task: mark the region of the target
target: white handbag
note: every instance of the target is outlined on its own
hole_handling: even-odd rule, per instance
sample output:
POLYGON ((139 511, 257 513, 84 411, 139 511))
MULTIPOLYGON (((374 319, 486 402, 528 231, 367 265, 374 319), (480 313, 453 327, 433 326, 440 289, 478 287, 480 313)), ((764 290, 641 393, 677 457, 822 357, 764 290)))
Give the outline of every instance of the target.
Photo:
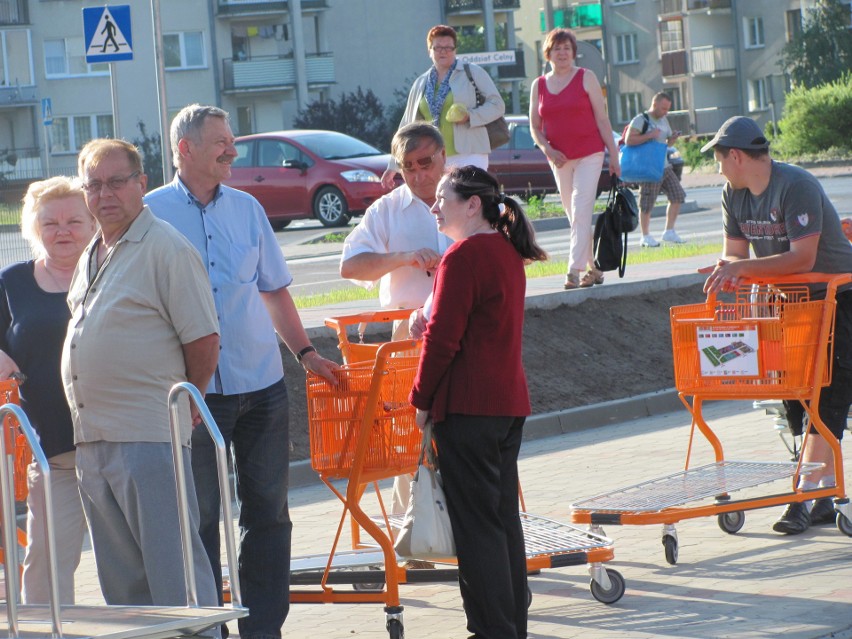
POLYGON ((407 558, 429 560, 455 557, 455 545, 444 493, 432 445, 432 424, 430 420, 423 430, 423 440, 418 469, 412 481, 409 502, 402 525, 395 542, 395 550, 400 557, 407 558), (427 458, 430 465, 424 464, 427 458))

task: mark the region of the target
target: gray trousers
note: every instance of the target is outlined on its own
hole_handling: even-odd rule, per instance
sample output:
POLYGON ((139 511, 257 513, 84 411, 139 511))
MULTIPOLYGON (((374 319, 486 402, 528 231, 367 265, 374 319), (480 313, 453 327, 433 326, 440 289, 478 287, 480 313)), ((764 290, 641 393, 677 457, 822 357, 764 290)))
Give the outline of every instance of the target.
MULTIPOLYGON (((112 605, 183 606, 187 604, 171 444, 165 443, 91 442, 78 445, 76 460, 78 482, 90 533, 101 587, 106 603, 112 605)), ((198 533, 199 518, 197 500, 192 480, 189 447, 183 447, 183 458, 187 473, 187 483, 195 577, 199 606, 218 606, 212 570, 198 533)))
MULTIPOLYGON (((56 534, 55 544, 60 602, 64 605, 75 603, 75 587, 74 574, 80 560, 85 528, 84 516, 75 471, 75 451, 71 451, 48 458, 51 475, 51 487, 53 503, 53 518, 56 534)), ((28 466, 27 527, 27 543, 23 565, 22 588, 22 599, 25 604, 48 604, 50 596, 46 547, 46 524, 44 514, 44 477, 34 461, 28 466)))

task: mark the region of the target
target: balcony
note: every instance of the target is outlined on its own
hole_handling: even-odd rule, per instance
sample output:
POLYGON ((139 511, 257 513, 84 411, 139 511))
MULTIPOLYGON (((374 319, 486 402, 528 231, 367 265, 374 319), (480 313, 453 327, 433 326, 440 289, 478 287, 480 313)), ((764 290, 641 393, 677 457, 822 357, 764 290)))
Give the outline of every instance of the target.
POLYGON ((731 0, 687 0, 687 11, 705 11, 709 13, 718 10, 730 10, 732 4, 731 0))
MULTIPOLYGON (((452 14, 481 13, 483 10, 483 0, 444 0, 445 4, 445 12, 448 16, 452 14)), ((502 11, 515 10, 520 8, 520 0, 493 0, 493 7, 495 11, 502 11)))
POLYGON ((0 86, 0 110, 9 107, 30 106, 38 103, 38 99, 36 93, 36 88, 32 86, 26 87, 10 86, 0 86))
POLYGON ((664 78, 675 76, 684 76, 687 72, 687 56, 685 50, 676 50, 678 51, 664 52, 661 57, 662 73, 664 78))
POLYGON ((732 117, 741 114, 738 106, 729 106, 726 107, 695 108, 695 133, 700 135, 703 134, 715 134, 723 122, 732 117))
MULTIPOLYGON (((221 17, 273 14, 287 12, 290 4, 288 0, 218 0, 217 9, 217 15, 221 17)), ((328 8, 327 0, 302 0, 301 4, 303 12, 307 10, 319 10, 328 8)))
MULTIPOLYGON (((297 81, 295 63, 292 56, 260 56, 241 61, 223 59, 223 89, 230 92, 245 91, 280 90, 294 87, 297 81)), ((325 85, 336 82, 333 53, 306 56, 306 77, 308 85, 325 85)))
POLYGON ((735 50, 733 46, 706 46, 702 47, 696 47, 691 50, 691 71, 694 76, 707 75, 714 77, 719 75, 728 76, 733 74, 736 68, 735 57, 735 50))
POLYGON ((27 0, 0 0, 0 25, 22 25, 29 24, 28 5, 27 0))
MULTIPOLYGON (((553 20, 555 28, 569 28, 573 29, 592 28, 600 28, 602 25, 602 12, 600 3, 594 3, 569 7, 562 9, 558 9, 553 12, 553 20)), ((540 25, 542 34, 546 32, 546 24, 545 15, 543 11, 540 12, 540 25)))

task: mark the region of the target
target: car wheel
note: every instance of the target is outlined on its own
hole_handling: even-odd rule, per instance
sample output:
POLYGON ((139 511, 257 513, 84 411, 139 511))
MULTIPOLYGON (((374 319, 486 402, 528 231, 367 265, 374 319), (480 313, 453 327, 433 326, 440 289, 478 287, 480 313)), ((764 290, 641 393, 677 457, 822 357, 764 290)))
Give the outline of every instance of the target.
POLYGON ((283 220, 270 220, 270 225, 272 226, 273 230, 278 231, 283 229, 287 227, 291 222, 288 218, 283 220))
POLYGON ((314 215, 324 226, 329 227, 344 226, 349 222, 350 216, 346 201, 342 194, 336 187, 330 186, 325 186, 318 191, 314 199, 314 215))

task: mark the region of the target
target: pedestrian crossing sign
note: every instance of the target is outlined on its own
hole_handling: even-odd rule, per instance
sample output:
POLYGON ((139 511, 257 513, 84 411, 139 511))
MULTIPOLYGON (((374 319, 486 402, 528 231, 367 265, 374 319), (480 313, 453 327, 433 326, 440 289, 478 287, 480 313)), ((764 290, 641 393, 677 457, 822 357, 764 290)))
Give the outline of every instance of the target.
POLYGON ((113 62, 133 59, 130 8, 128 4, 111 6, 83 8, 84 33, 86 46, 86 61, 90 63, 113 62))

